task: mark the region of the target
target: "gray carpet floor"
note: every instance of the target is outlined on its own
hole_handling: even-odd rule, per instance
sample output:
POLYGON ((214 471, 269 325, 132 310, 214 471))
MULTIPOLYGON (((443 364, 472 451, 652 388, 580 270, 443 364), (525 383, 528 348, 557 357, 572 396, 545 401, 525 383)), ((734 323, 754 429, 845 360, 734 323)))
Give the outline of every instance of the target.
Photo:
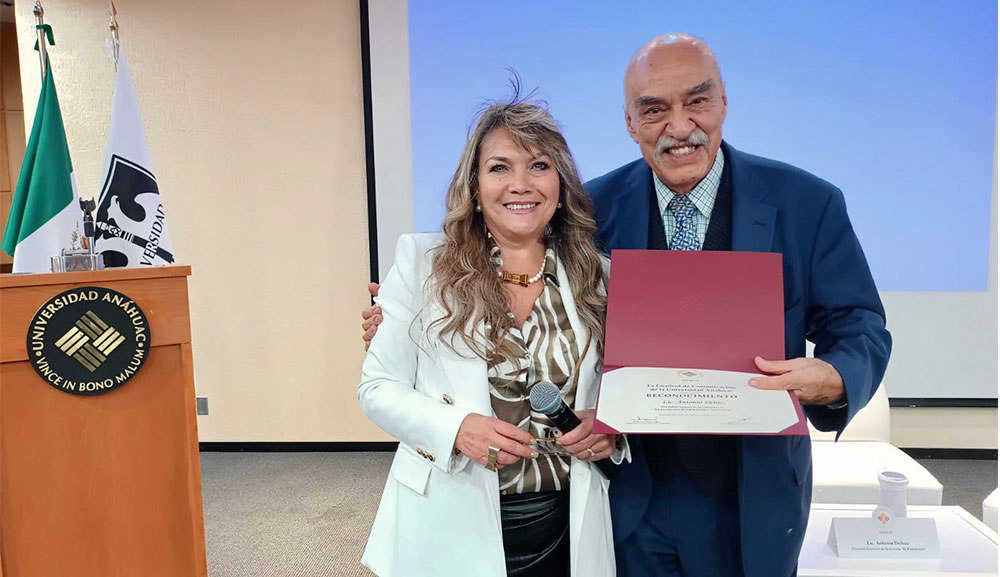
MULTIPOLYGON (((372 577, 359 563, 393 453, 208 453, 201 454, 207 556, 209 577, 372 577)), ((922 464, 944 484, 943 504, 960 506, 981 518, 981 500, 998 485, 997 460, 920 460, 922 464)))
POLYGON ((992 460, 918 459, 919 463, 938 479, 944 487, 942 503, 946 505, 958 505, 982 520, 982 500, 998 486, 998 461, 992 460))
POLYGON ((272 576, 319 577, 369 577, 373 575, 359 563, 392 458, 392 453, 202 453, 201 458, 208 572, 209 577, 268 577, 272 576))

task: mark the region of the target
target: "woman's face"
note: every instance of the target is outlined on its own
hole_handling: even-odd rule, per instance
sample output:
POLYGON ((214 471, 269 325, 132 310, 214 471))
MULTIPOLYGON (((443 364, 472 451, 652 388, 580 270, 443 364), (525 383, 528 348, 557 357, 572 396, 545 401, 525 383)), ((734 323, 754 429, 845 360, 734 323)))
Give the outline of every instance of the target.
POLYGON ((499 128, 487 135, 482 142, 479 156, 478 199, 487 227, 500 243, 518 244, 542 238, 546 226, 552 218, 559 201, 560 178, 552 160, 549 156, 534 149, 526 150, 515 143, 505 128, 499 128))

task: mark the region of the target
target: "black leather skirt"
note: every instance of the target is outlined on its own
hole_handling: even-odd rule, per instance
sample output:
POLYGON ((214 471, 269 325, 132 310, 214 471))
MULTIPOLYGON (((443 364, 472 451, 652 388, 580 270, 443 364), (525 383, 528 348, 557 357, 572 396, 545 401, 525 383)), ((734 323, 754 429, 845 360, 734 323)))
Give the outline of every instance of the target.
POLYGON ((569 521, 569 490, 508 495, 500 495, 501 518, 507 573, 508 577, 566 577, 570 576, 569 521))

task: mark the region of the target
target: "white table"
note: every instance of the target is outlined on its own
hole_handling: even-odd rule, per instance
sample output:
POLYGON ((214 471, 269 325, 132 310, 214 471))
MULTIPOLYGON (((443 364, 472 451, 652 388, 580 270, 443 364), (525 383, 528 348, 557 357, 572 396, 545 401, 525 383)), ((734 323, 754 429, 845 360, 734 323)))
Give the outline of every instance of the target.
POLYGON ((817 504, 812 507, 803 547, 800 555, 798 576, 805 577, 993 577, 998 575, 998 535, 980 521, 958 506, 908 506, 908 517, 927 517, 935 519, 939 536, 941 557, 937 559, 873 559, 839 558, 827 543, 833 517, 868 517, 874 508, 870 505, 847 505, 817 504))

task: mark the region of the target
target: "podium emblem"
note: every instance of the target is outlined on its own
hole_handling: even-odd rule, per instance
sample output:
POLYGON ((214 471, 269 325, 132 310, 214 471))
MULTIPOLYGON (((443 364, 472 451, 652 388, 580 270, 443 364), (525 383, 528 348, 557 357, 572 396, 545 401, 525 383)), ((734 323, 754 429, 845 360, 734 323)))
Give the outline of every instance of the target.
POLYGON ((29 358, 36 373, 48 384, 61 391, 72 394, 90 396, 109 392, 125 384, 135 376, 145 363, 150 347, 150 332, 146 316, 136 303, 126 295, 104 287, 90 286, 70 289, 54 297, 40 307, 30 323, 27 338, 27 346, 29 358))
POLYGON ((56 346, 68 355, 72 357, 92 373, 106 361, 108 357, 126 338, 113 327, 109 326, 92 311, 88 310, 82 318, 61 338, 56 342, 56 346))

